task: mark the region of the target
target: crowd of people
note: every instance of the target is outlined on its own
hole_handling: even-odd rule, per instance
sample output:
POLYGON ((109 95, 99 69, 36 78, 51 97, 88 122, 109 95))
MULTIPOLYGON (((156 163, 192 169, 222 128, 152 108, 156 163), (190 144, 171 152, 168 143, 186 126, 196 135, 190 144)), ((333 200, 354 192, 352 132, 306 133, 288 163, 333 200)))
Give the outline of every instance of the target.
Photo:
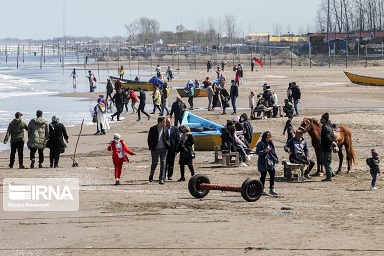
MULTIPOLYGON (((267 108, 272 108, 273 118, 278 115, 278 97, 268 84, 264 83, 262 92, 255 94, 252 90, 248 96, 250 111, 250 118, 245 112, 238 117, 236 104, 243 75, 243 67, 241 63, 233 67, 235 78, 231 80, 229 89, 226 88, 226 78, 223 73, 226 62, 223 61, 217 69, 217 81, 211 82, 208 76, 201 84, 196 80, 187 83, 185 90, 188 97, 189 109, 193 110, 193 98, 195 89, 208 89, 208 111, 213 111, 217 108, 222 108, 222 115, 226 115, 226 111, 231 102, 234 117, 226 123, 221 131, 222 151, 238 152, 241 167, 250 165, 251 154, 258 154, 257 168, 260 173, 260 180, 264 187, 267 174, 269 174, 269 195, 278 195, 275 189, 274 181, 276 169, 276 165, 279 161, 272 138, 272 134, 268 131, 264 132, 254 151, 250 147, 253 137, 253 128, 249 120, 260 118, 260 113, 267 108)), ((191 176, 196 172, 193 165, 195 138, 189 127, 181 124, 184 113, 188 108, 179 95, 169 110, 167 101, 170 94, 169 86, 165 83, 161 86, 155 86, 152 93, 153 111, 149 114, 155 114, 157 109, 159 113, 157 124, 149 128, 147 141, 152 160, 148 181, 153 182, 156 169, 160 158, 159 184, 164 184, 166 178, 172 181, 174 173, 174 165, 177 154, 179 154, 180 175, 179 182, 186 181, 185 166, 188 166, 191 176)), ((38 151, 38 168, 44 168, 44 148, 50 148, 49 158, 50 167, 59 168, 60 155, 65 151, 68 136, 65 126, 59 122, 59 116, 53 115, 51 124, 42 118, 43 112, 38 110, 35 117, 27 125, 22 119, 22 112, 15 113, 15 117, 9 125, 3 143, 11 142, 11 147, 9 167, 13 168, 17 151, 19 159, 19 168, 23 169, 24 131, 28 133, 27 145, 30 151, 30 169, 35 167, 35 156, 38 151)), ((140 87, 138 95, 132 89, 122 87, 121 80, 116 80, 114 84, 107 78, 106 91, 106 99, 101 93, 93 110, 93 120, 96 124, 97 130, 95 134, 104 135, 110 127, 106 114, 108 110, 112 110, 113 104, 117 111, 111 115, 111 120, 122 121, 120 115, 124 110, 129 111, 128 105, 131 101, 132 114, 137 113, 138 117, 137 121, 141 121, 141 114, 147 115, 148 120, 152 117, 145 111, 146 99, 146 92, 140 87)), ((289 162, 306 166, 304 173, 304 179, 312 179, 310 172, 316 164, 311 159, 307 143, 303 136, 305 130, 301 127, 295 130, 292 124, 293 117, 299 115, 299 105, 301 97, 301 91, 296 82, 290 82, 288 88, 286 97, 284 101, 283 111, 288 119, 283 130, 283 135, 287 132, 287 139, 283 149, 289 154, 289 162)), ((321 164, 325 167, 326 176, 322 181, 331 181, 335 174, 331 167, 332 153, 337 145, 329 118, 329 113, 324 113, 321 118, 322 127, 321 132, 321 164)), ((119 186, 124 162, 129 162, 128 155, 136 155, 122 139, 120 134, 115 133, 107 149, 112 152, 112 161, 115 167, 115 184, 119 186)), ((380 174, 379 155, 376 149, 371 149, 372 157, 366 159, 372 176, 371 190, 375 190, 377 175, 380 174)), ((96 80, 93 74, 89 71, 90 92, 94 89, 96 80)), ((174 78, 172 70, 168 65, 166 73, 169 83, 174 78)), ((207 64, 207 71, 212 71, 213 65, 209 60, 207 64)), ((156 70, 157 76, 161 77, 161 67, 157 65, 156 70)), ((119 70, 120 78, 123 79, 124 70, 122 65, 119 70)), ((77 76, 75 68, 71 75, 75 81, 77 76)))
POLYGON ((153 182, 154 178, 154 174, 160 158, 159 184, 164 184, 165 178, 166 176, 169 181, 173 179, 174 160, 179 152, 180 177, 177 182, 185 181, 185 165, 187 165, 193 177, 194 173, 193 161, 194 155, 193 147, 194 143, 194 137, 190 129, 187 125, 182 125, 179 127, 171 125, 172 121, 171 118, 159 117, 156 124, 149 129, 147 142, 151 155, 152 160, 149 177, 149 182, 153 182))

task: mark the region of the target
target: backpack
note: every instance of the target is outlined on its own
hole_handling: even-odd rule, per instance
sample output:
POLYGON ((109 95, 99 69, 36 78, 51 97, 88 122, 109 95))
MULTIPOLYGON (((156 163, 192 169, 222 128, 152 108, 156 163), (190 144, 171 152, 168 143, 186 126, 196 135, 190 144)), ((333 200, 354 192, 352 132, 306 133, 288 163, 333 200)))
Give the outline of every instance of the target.
POLYGON ((251 124, 249 122, 245 121, 244 123, 244 127, 246 131, 245 135, 244 133, 244 138, 250 143, 252 140, 253 132, 253 128, 251 124))
POLYGON ((96 76, 93 75, 93 81, 96 82, 97 82, 96 76))

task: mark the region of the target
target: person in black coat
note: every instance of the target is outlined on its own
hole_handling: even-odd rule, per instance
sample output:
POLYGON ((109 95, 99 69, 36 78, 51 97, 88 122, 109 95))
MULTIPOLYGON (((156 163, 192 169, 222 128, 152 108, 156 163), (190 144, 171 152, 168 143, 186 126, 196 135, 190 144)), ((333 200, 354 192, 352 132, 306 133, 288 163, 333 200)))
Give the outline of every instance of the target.
POLYGON ((193 158, 189 159, 188 160, 185 156, 186 152, 189 151, 193 150, 194 141, 194 137, 190 129, 187 125, 184 125, 180 126, 180 131, 182 135, 180 139, 180 142, 178 146, 178 152, 180 152, 180 156, 179 160, 180 170, 181 176, 178 182, 185 181, 185 165, 187 165, 190 171, 192 176, 195 174, 193 164, 193 158))
POLYGON ((238 90, 238 86, 233 79, 232 81, 231 79, 230 96, 231 100, 233 109, 233 113, 230 114, 232 115, 236 114, 236 101, 239 95, 238 90))
POLYGON ((331 166, 332 158, 332 148, 337 145, 334 137, 334 133, 332 128, 332 124, 329 120, 329 115, 328 113, 324 113, 321 118, 320 121, 322 123, 321 136, 321 161, 323 165, 326 170, 326 178, 321 181, 330 181, 332 180, 332 176, 334 176, 334 173, 331 166))
POLYGON ((122 113, 123 109, 123 105, 124 103, 122 89, 119 89, 114 95, 112 99, 113 102, 116 107, 117 111, 113 114, 112 113, 111 118, 112 122, 114 120, 114 116, 117 116, 117 121, 121 121, 120 118, 120 114, 122 113))
POLYGON ((168 94, 168 87, 167 83, 164 83, 163 88, 161 90, 161 111, 160 115, 162 115, 164 114, 164 110, 168 111, 167 112, 167 114, 168 116, 170 112, 167 106, 167 99, 169 95, 168 94))
POLYGON ((187 108, 184 102, 182 101, 180 96, 178 96, 177 99, 172 105, 170 113, 170 118, 172 118, 173 114, 175 115, 174 120, 174 126, 178 126, 178 124, 179 122, 181 126, 182 119, 184 112, 187 108))
POLYGON ((50 167, 58 168, 59 166, 59 162, 60 154, 65 152, 66 144, 64 143, 63 136, 67 144, 68 142, 69 144, 68 137, 65 126, 61 123, 59 123, 59 119, 55 114, 52 118, 52 121, 49 126, 49 139, 47 143, 47 147, 50 148, 50 152, 49 156, 50 160, 50 167))
POLYGON ((112 83, 110 79, 107 79, 106 90, 107 95, 105 101, 106 99, 106 103, 108 100, 109 99, 107 98, 112 99, 112 95, 114 88, 112 83))
POLYGON ((301 91, 299 87, 299 86, 296 85, 296 82, 292 82, 291 85, 291 89, 292 93, 291 96, 293 100, 294 108, 297 116, 298 114, 299 116, 298 104, 300 103, 301 95, 301 91))
POLYGON ((226 88, 225 87, 225 83, 224 83, 220 91, 221 103, 223 110, 222 115, 226 115, 226 108, 229 107, 229 102, 230 96, 226 88))
POLYGON ((152 182, 153 180, 154 172, 157 166, 160 157, 160 165, 159 184, 164 184, 165 171, 166 163, 167 152, 170 147, 169 135, 168 130, 166 126, 166 121, 164 117, 159 117, 157 125, 151 127, 148 133, 148 141, 147 139, 149 149, 151 152, 152 163, 149 177, 149 181, 152 182))
POLYGON ((139 86, 139 93, 138 98, 140 99, 139 104, 138 111, 137 109, 138 116, 138 120, 136 121, 140 121, 141 119, 140 113, 142 113, 146 115, 149 121, 150 117, 151 118, 149 114, 146 113, 144 109, 145 109, 146 101, 146 95, 144 91, 139 86))
POLYGON ((180 140, 180 135, 179 128, 176 126, 172 126, 171 123, 171 118, 167 118, 166 121, 166 126, 168 130, 170 147, 169 148, 167 155, 166 162, 166 169, 165 171, 168 178, 168 180, 172 180, 173 173, 174 169, 174 161, 177 153, 180 140))

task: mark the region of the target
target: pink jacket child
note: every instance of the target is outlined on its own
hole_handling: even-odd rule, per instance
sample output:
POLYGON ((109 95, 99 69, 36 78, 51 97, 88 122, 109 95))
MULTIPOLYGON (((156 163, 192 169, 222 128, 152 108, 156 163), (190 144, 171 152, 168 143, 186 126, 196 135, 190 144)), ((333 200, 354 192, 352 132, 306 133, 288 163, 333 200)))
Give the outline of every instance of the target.
POLYGON ((116 133, 113 136, 114 140, 112 141, 108 147, 108 151, 112 151, 112 159, 115 169, 115 185, 120 185, 120 178, 122 170, 123 163, 125 162, 129 162, 128 155, 128 154, 133 155, 135 155, 132 150, 128 148, 124 141, 119 138, 121 138, 120 134, 116 133))

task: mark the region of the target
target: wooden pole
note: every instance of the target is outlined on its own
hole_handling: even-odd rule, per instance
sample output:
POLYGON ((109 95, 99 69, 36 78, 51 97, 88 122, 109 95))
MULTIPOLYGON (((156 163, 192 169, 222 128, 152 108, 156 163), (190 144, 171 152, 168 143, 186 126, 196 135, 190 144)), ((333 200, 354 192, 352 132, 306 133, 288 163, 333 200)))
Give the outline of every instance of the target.
POLYGON ((118 60, 117 67, 118 75, 116 76, 119 76, 120 60, 120 42, 118 42, 118 60))
POLYGON ((18 62, 19 64, 19 47, 20 47, 18 44, 17 49, 17 70, 19 66, 18 62))
POLYGON ((42 60, 43 56, 43 46, 41 46, 41 50, 40 59, 40 68, 42 68, 42 62, 43 58, 42 60))
POLYGON ((81 134, 83 127, 84 120, 83 118, 81 125, 80 131, 78 136, 75 148, 73 158, 71 156, 72 161, 73 159, 73 163, 72 167, 77 167, 79 166, 75 159, 76 157, 76 153, 78 144, 81 134))

